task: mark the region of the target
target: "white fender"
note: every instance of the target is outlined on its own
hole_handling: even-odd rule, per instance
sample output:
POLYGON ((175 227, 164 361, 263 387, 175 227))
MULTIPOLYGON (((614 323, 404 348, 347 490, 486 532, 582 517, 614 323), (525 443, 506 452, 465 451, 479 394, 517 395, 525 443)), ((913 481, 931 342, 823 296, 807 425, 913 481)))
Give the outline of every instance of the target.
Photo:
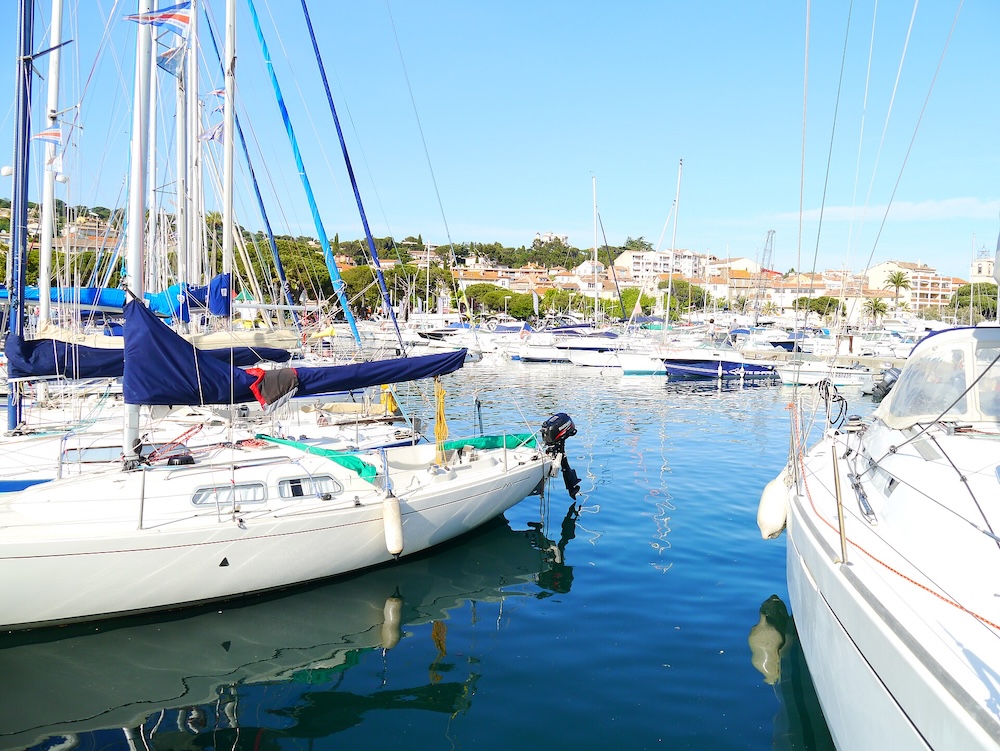
POLYGON ((384 619, 381 629, 381 641, 383 649, 387 650, 391 649, 397 645, 401 638, 401 622, 403 599, 395 595, 387 598, 383 610, 384 619))
POLYGON ((403 535, 400 504, 398 498, 391 493, 387 493, 383 499, 383 517, 385 541, 388 552, 394 556, 399 556, 403 550, 403 535))
POLYGON ((767 484, 762 492, 758 507, 757 518, 757 524, 764 539, 772 539, 778 537, 785 528, 787 518, 789 483, 788 469, 787 465, 778 476, 767 484))

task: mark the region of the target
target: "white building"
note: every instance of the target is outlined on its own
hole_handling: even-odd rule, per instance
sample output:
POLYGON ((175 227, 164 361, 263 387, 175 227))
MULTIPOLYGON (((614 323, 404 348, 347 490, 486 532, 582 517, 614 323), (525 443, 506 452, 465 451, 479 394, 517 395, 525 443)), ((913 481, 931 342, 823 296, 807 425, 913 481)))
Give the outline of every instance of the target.
POLYGON ((704 277, 711 257, 686 250, 679 249, 674 251, 624 251, 614 261, 615 268, 631 275, 632 279, 641 280, 660 274, 670 274, 672 260, 672 273, 676 276, 688 278, 704 277))

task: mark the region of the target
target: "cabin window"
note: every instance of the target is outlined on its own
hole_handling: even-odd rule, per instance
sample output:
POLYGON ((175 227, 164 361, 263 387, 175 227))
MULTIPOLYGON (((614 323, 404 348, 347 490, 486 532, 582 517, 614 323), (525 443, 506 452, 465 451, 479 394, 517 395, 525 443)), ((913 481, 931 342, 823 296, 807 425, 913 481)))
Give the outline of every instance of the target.
POLYGON ((332 476, 312 475, 303 477, 284 480, 279 481, 278 486, 279 497, 286 499, 291 498, 319 496, 325 494, 335 494, 341 492, 343 488, 332 476))
POLYGON ((266 489, 263 483, 246 483, 233 485, 222 485, 215 487, 200 488, 193 494, 192 503, 197 506, 228 506, 243 503, 260 503, 266 499, 266 489))

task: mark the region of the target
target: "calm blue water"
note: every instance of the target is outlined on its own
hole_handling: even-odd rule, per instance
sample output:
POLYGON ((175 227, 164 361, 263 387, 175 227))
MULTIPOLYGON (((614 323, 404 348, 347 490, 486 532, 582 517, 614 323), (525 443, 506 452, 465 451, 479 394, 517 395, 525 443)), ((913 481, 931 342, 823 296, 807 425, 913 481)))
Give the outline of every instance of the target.
MULTIPOLYGON (((530 497, 482 532, 419 559, 243 606, 0 637, 0 666, 5 696, 0 705, 0 748, 161 749, 458 749, 833 749, 785 610, 784 540, 762 541, 754 521, 760 492, 785 462, 790 390, 779 386, 702 386, 560 365, 479 363, 447 378, 451 435, 469 434, 480 419, 487 432, 525 419, 533 430, 553 411, 569 412, 580 431, 568 444, 570 460, 583 482, 575 507, 558 479, 543 497, 530 497), (780 680, 771 686, 753 664, 748 638, 764 606, 780 656, 780 680)), ((432 407, 426 389, 410 405, 432 407)))

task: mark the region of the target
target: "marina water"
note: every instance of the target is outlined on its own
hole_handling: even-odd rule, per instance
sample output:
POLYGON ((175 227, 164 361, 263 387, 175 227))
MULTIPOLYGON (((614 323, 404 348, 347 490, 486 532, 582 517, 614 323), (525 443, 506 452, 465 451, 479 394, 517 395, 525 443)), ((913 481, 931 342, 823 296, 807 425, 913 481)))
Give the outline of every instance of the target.
MULTIPOLYGON (((787 457, 790 389, 776 384, 678 383, 568 365, 483 362, 445 378, 451 437, 508 429, 536 429, 552 412, 569 412, 580 432, 566 443, 568 456, 582 483, 575 505, 559 478, 481 531, 430 553, 347 578, 233 604, 0 636, 0 670, 6 699, 0 703, 0 748, 495 749, 833 749, 786 608, 785 539, 762 541, 754 520, 761 489, 779 472, 787 457)), ((414 413, 433 414, 432 388, 426 384, 403 398, 414 413)), ((870 410, 870 398, 846 392, 852 412, 870 410)))

